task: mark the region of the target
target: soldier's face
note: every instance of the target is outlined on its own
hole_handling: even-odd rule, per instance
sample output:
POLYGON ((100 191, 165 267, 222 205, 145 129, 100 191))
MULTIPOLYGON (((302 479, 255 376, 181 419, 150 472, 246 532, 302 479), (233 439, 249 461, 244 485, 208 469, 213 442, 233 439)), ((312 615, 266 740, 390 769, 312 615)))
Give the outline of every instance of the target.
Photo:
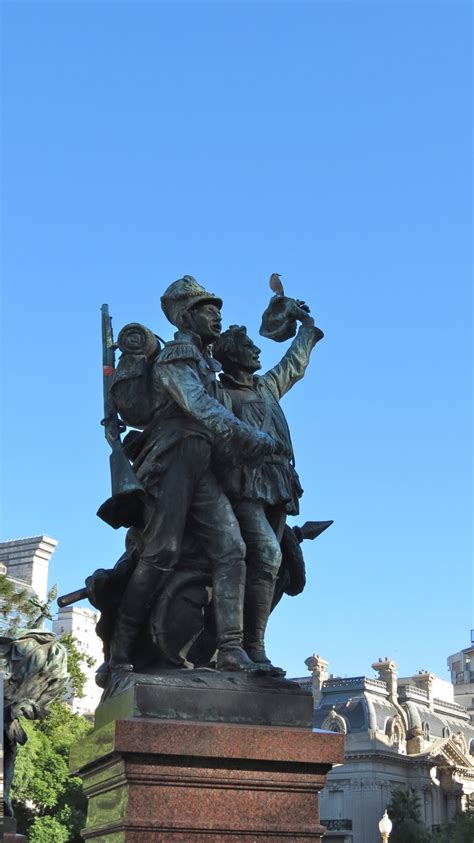
POLYGON ((188 326, 193 332, 199 335, 205 344, 213 343, 220 335, 222 326, 221 314, 219 308, 210 303, 204 303, 193 308, 186 314, 188 326))
POLYGON ((260 357, 261 350, 257 347, 249 337, 244 336, 238 346, 236 355, 237 359, 236 361, 240 368, 248 372, 252 373, 257 371, 261 368, 260 357))

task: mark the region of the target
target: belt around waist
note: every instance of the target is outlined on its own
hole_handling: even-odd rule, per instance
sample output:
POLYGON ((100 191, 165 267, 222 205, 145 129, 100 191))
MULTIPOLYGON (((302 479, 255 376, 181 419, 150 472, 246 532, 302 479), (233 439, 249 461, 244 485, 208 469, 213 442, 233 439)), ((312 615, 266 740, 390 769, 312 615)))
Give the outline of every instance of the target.
POLYGON ((264 457, 264 464, 275 464, 290 467, 290 457, 283 455, 269 455, 264 457))

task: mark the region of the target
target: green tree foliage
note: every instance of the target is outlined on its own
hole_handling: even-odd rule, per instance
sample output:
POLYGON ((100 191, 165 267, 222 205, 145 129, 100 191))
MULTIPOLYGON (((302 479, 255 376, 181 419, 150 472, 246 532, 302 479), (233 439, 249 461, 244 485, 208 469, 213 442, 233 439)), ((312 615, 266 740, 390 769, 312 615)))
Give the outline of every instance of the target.
POLYGON ((84 667, 91 668, 94 664, 94 660, 79 647, 77 641, 71 633, 65 633, 58 638, 60 642, 66 648, 68 656, 68 671, 70 678, 69 687, 65 693, 65 697, 75 696, 79 698, 83 698, 86 679, 86 675, 84 672, 84 667))
POLYGON ((39 730, 37 723, 22 720, 22 724, 28 736, 28 741, 20 751, 16 762, 13 792, 15 801, 24 803, 31 801, 41 813, 56 806, 58 795, 64 786, 65 780, 68 774, 66 761, 61 753, 56 752, 55 748, 48 737, 39 730))
POLYGON ((43 816, 35 819, 30 828, 29 833, 29 843, 56 843, 66 843, 70 839, 68 829, 59 821, 55 818, 50 816, 43 816))
POLYGON ((68 760, 71 746, 81 740, 93 726, 86 718, 72 712, 68 705, 60 700, 52 703, 49 715, 42 721, 21 721, 29 740, 20 750, 16 763, 12 794, 19 832, 27 835, 29 841, 77 841, 81 839, 79 833, 85 824, 86 800, 82 791, 82 783, 79 778, 69 775, 68 760), (62 829, 61 836, 46 836, 53 819, 62 829))
POLYGON ((85 718, 72 712, 65 702, 57 701, 52 704, 49 716, 42 721, 21 721, 29 737, 27 743, 20 749, 15 768, 15 776, 12 791, 19 832, 27 834, 29 840, 80 841, 79 830, 85 825, 86 801, 83 794, 81 779, 69 776, 68 761, 70 747, 84 737, 92 727, 91 723, 85 718), (46 837, 46 830, 51 827, 45 820, 53 820, 61 825, 63 837, 46 837), (33 827, 36 835, 44 835, 32 838, 33 827))
POLYGON ((15 590, 15 587, 11 580, 4 574, 0 574, 0 635, 5 636, 13 636, 18 628, 31 626, 38 614, 38 610, 31 602, 31 592, 26 589, 15 590))
POLYGON ((474 840, 474 808, 470 807, 466 812, 458 813, 451 824, 441 831, 434 835, 433 839, 433 843, 472 843, 474 840))
POLYGON ((13 637, 22 629, 32 628, 42 623, 42 619, 52 619, 49 608, 50 604, 57 598, 57 586, 55 585, 49 590, 46 603, 41 603, 34 593, 25 588, 20 588, 5 574, 0 574, 0 635, 7 637, 13 637))
POLYGON ((389 805, 387 811, 394 825, 395 826, 405 819, 410 819, 419 822, 420 816, 420 801, 413 789, 404 787, 397 787, 392 792, 392 797, 389 805))
POLYGON ((390 843, 431 843, 432 837, 425 827, 418 821, 406 818, 399 823, 390 836, 390 843))
POLYGON ((387 812, 391 819, 393 824, 393 828, 390 837, 390 843, 430 843, 431 837, 420 819, 420 801, 413 790, 409 788, 400 787, 393 790, 391 801, 387 808, 387 812))

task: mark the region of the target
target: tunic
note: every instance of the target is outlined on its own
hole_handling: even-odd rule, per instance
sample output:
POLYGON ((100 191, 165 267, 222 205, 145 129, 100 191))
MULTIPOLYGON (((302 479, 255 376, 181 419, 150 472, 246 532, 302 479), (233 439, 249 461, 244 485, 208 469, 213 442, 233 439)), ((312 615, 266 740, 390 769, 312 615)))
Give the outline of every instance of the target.
POLYGON ((257 466, 240 465, 228 467, 226 471, 219 472, 219 478, 230 499, 260 501, 269 506, 285 505, 287 514, 296 515, 299 511, 299 499, 303 492, 296 469, 290 433, 287 422, 279 401, 304 375, 313 348, 320 334, 318 328, 302 325, 287 352, 279 363, 262 376, 255 375, 251 385, 242 384, 227 374, 220 374, 220 382, 230 401, 235 415, 248 424, 267 433, 284 444, 284 454, 266 456, 263 463, 257 466))
POLYGON ((152 420, 145 428, 140 437, 140 447, 133 464, 134 472, 150 494, 157 495, 163 468, 160 458, 179 442, 190 436, 202 438, 212 444, 217 441, 234 451, 238 448, 247 453, 255 448, 255 440, 247 426, 237 419, 234 414, 217 400, 218 389, 216 373, 221 367, 209 354, 201 350, 199 336, 178 330, 173 341, 167 344, 157 356, 152 373, 153 404, 154 411, 152 420))

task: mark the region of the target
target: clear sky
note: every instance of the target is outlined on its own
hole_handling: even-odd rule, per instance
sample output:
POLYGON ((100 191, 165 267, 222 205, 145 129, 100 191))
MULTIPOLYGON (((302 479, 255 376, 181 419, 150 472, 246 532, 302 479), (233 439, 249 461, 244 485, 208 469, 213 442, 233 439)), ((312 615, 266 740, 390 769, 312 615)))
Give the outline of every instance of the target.
MULTIPOLYGON (((306 548, 308 584, 303 595, 283 601, 270 622, 268 653, 292 675, 305 675, 304 659, 315 651, 327 658, 335 675, 371 675, 371 663, 380 656, 392 656, 405 677, 424 667, 447 679, 446 656, 468 645, 472 621, 471 492, 471 4, 466 2, 337 2, 93 2, 3 2, 3 477, 2 540, 43 533, 60 540, 50 570, 62 593, 81 586, 92 569, 113 565, 121 553, 125 531, 115 532, 94 515, 98 506, 109 494, 108 451, 99 422, 102 417, 100 305, 109 302, 116 332, 127 321, 141 321, 168 339, 173 332, 160 310, 159 297, 169 283, 187 272, 224 298, 223 322, 245 324, 256 339, 272 271, 281 273, 287 293, 307 300, 326 336, 316 349, 306 378, 284 400, 305 493, 300 521, 334 519, 334 526, 306 548)), ((283 345, 259 338, 267 369, 284 353, 283 345)))

